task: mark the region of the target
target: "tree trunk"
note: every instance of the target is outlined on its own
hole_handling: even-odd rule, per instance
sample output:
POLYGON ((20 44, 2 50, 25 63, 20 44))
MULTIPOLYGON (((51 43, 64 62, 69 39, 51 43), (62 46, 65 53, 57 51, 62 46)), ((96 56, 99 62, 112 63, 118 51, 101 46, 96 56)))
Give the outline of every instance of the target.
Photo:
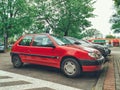
POLYGON ((66 30, 64 34, 64 36, 68 36, 68 30, 66 30))

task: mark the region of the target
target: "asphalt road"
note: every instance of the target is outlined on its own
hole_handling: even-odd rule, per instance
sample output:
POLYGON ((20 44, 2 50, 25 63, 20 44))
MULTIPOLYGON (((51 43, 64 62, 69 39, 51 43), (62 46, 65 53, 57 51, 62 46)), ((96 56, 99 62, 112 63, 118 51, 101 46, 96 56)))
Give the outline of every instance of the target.
POLYGON ((10 52, 6 52, 8 53, 0 53, 0 90, 56 90, 54 89, 59 90, 91 90, 96 83, 100 74, 101 73, 84 73, 78 78, 68 78, 63 75, 60 71, 60 70, 55 68, 42 66, 38 65, 27 64, 23 66, 23 67, 19 69, 13 68, 10 57, 10 52))

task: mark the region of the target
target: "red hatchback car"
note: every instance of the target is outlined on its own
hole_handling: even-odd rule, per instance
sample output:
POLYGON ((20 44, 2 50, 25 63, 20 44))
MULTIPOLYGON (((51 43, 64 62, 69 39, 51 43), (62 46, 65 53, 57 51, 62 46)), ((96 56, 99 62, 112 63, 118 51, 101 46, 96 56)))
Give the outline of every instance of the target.
POLYGON ((69 77, 75 77, 80 75, 82 73, 80 72, 92 71, 96 71, 101 70, 105 60, 104 59, 100 52, 94 49, 85 47, 81 47, 73 44, 68 43, 68 41, 64 40, 62 40, 64 39, 53 35, 45 34, 28 34, 30 35, 25 35, 20 38, 16 41, 12 47, 11 52, 11 60, 15 68, 19 68, 23 66, 24 63, 38 64, 42 65, 55 67, 61 69, 64 74, 69 77))

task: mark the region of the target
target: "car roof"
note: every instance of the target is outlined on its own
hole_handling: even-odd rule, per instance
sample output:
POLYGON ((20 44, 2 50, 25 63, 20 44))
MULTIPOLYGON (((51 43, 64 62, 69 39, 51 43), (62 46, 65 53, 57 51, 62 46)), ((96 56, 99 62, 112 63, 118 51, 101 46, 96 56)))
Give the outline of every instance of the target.
POLYGON ((26 34, 22 36, 34 35, 51 35, 47 33, 41 33, 39 34, 26 34))

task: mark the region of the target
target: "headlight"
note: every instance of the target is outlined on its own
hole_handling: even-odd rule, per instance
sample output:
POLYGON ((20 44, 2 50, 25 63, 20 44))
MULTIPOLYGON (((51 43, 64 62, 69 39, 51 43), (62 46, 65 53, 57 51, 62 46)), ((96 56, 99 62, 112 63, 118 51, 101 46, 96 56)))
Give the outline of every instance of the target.
POLYGON ((102 56, 103 55, 92 52, 89 52, 88 54, 89 56, 94 58, 97 59, 101 58, 102 56))
POLYGON ((84 50, 88 51, 89 52, 94 52, 96 50, 94 48, 84 47, 82 46, 84 50))
POLYGON ((93 58, 98 59, 100 59, 102 57, 101 53, 97 50, 93 48, 85 47, 82 48, 87 51, 88 51, 88 55, 93 58))

